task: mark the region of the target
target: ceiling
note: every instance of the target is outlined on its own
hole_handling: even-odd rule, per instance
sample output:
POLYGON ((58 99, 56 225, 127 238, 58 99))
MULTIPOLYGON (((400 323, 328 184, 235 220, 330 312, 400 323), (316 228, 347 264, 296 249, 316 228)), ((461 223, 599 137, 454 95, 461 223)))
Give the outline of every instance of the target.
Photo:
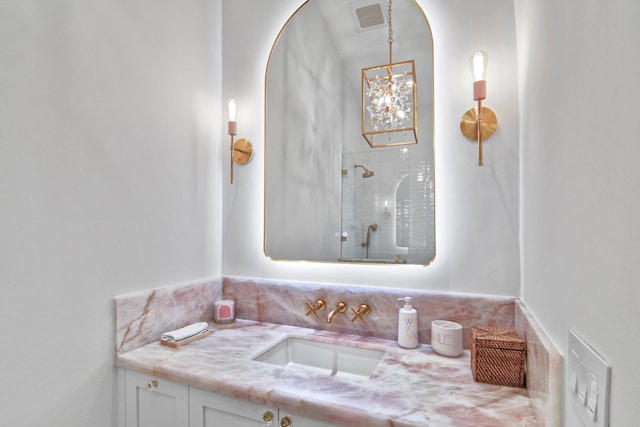
MULTIPOLYGON (((311 0, 303 8, 310 8, 308 16, 321 16, 325 22, 334 41, 334 45, 342 57, 353 88, 360 92, 361 78, 361 69, 388 63, 389 59, 388 29, 387 18, 388 4, 386 0, 311 0), (353 9, 376 4, 380 5, 384 21, 382 25, 362 30, 358 24, 353 9)), ((420 8, 413 0, 394 0, 392 6, 393 50, 393 62, 400 62, 413 59, 416 64, 417 81, 419 86, 421 81, 433 82, 433 46, 430 29, 420 8)), ((421 103, 433 97, 421 95, 421 103)))

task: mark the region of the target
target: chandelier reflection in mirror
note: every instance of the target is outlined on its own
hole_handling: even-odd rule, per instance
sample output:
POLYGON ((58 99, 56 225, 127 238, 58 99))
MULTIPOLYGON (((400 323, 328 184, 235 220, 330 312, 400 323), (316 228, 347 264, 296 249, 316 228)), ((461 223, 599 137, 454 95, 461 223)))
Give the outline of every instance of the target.
POLYGON ((411 144, 417 143, 417 86, 414 60, 410 60, 393 64, 393 55, 392 1, 389 0, 387 18, 388 26, 389 64, 362 69, 362 135, 372 148, 411 144))

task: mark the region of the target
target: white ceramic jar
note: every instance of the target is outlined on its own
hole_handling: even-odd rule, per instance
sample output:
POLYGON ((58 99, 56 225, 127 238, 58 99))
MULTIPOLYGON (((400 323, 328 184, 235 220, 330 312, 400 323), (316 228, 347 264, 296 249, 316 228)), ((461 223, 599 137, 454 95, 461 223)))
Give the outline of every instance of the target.
POLYGON ((431 344, 434 351, 442 355, 452 357, 457 357, 461 355, 463 351, 463 346, 462 325, 454 322, 443 320, 434 320, 431 324, 431 344))

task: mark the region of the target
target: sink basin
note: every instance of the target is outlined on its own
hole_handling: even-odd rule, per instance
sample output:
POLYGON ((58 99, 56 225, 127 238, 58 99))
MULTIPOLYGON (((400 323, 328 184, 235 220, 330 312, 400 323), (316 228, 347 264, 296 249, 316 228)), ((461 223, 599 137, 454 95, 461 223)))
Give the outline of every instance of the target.
POLYGON ((289 337, 284 340, 268 347, 255 356, 253 360, 276 365, 303 369, 332 376, 360 379, 368 379, 372 375, 383 355, 384 351, 339 344, 327 343, 299 337, 289 337))

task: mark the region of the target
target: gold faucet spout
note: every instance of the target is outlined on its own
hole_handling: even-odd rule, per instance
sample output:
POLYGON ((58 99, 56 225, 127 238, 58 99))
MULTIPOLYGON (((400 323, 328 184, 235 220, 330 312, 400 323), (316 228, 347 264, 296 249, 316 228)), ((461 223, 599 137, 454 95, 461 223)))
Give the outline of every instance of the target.
POLYGON ((327 323, 331 323, 335 314, 340 313, 344 313, 347 309, 347 304, 341 301, 336 304, 336 308, 329 313, 327 319, 327 323))

